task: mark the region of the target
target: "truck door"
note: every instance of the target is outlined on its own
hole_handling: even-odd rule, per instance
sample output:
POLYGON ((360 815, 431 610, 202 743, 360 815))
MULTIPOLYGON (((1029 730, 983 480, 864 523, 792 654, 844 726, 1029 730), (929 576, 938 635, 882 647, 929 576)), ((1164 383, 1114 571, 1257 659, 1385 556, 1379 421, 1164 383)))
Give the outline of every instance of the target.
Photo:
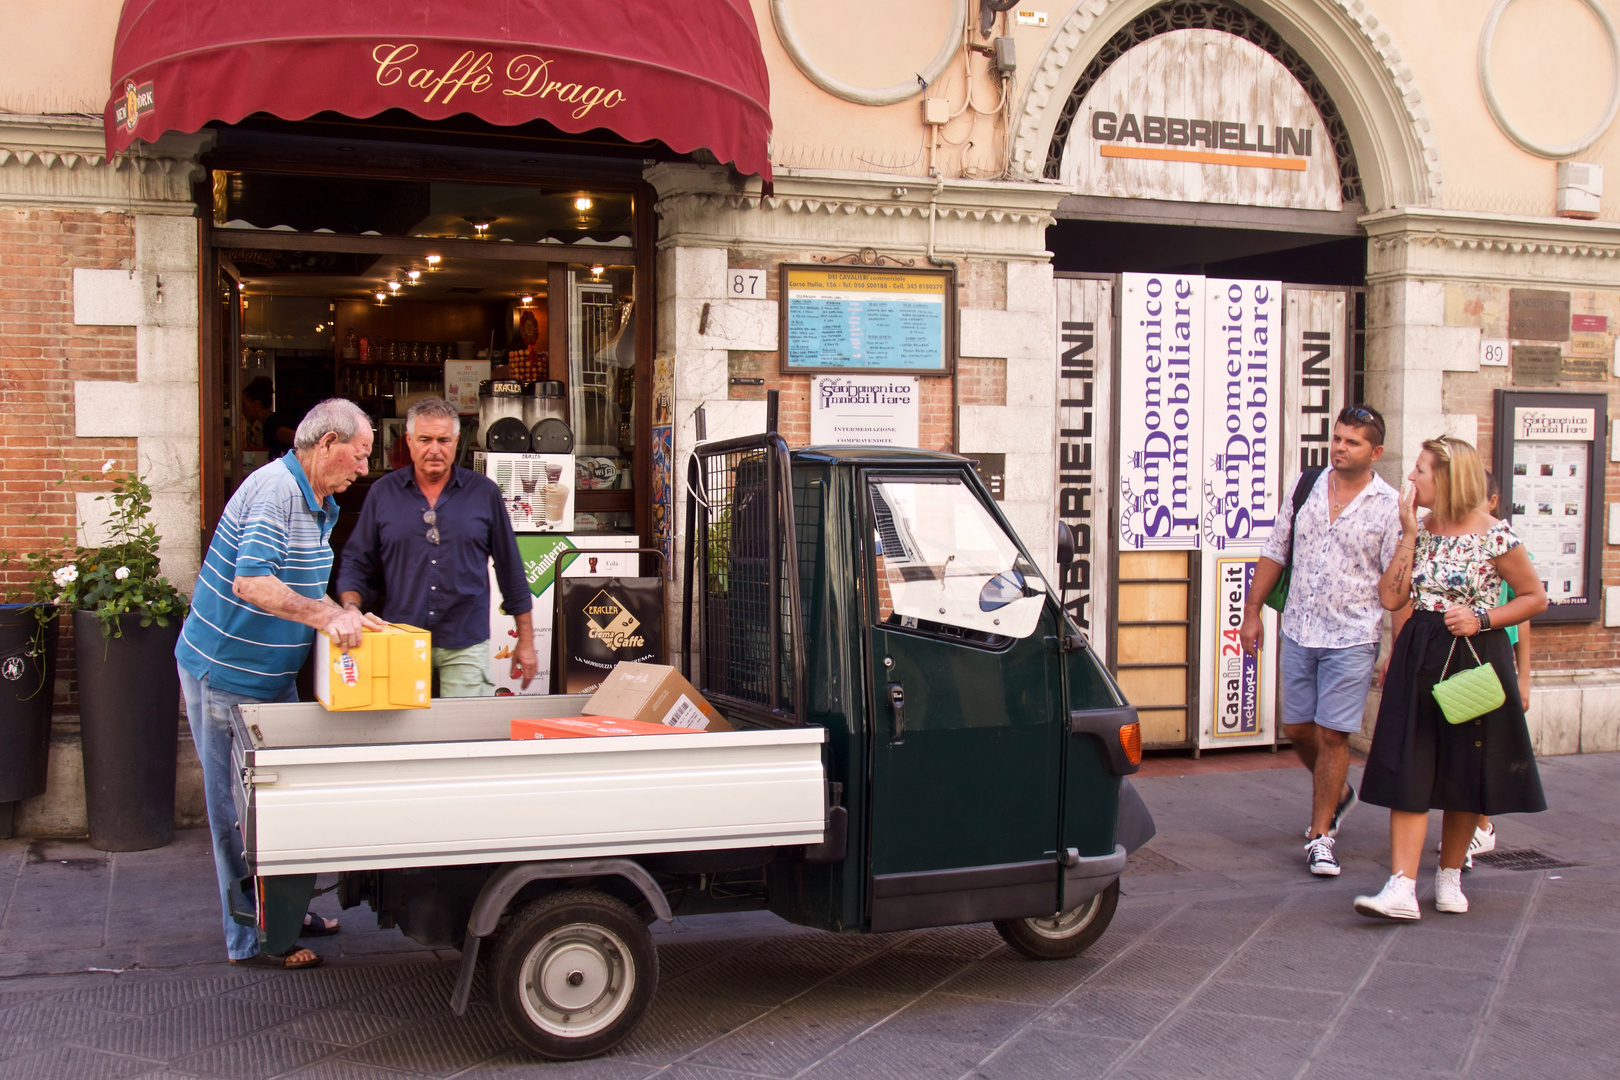
POLYGON ((864 488, 873 761, 871 807, 872 929, 876 931, 1049 914, 1057 907, 1057 828, 1061 747, 1061 685, 1055 641, 1058 628, 1039 573, 961 473, 867 476, 864 488))

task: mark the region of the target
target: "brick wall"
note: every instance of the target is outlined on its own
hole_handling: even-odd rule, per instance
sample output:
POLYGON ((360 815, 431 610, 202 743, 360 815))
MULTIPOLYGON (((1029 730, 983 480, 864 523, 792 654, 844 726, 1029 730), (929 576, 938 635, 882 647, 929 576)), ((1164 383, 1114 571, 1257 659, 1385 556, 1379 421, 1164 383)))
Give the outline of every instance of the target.
MULTIPOLYGON (((1533 670, 1577 671, 1620 666, 1620 630, 1606 628, 1600 622, 1541 625, 1532 628, 1531 647, 1533 670)), ((1447 413, 1472 414, 1478 416, 1478 447, 1488 468, 1492 467, 1496 418, 1494 392, 1498 389, 1536 390, 1540 387, 1514 387, 1511 367, 1482 367, 1478 371, 1446 373, 1443 383, 1443 407, 1447 413)), ((1508 338, 1509 289, 1505 286, 1478 284, 1450 284, 1446 294, 1446 324, 1479 327, 1485 337, 1508 338)), ((1620 292, 1570 290, 1571 306, 1574 313, 1600 314, 1609 316, 1609 356, 1613 355, 1615 332, 1620 326, 1620 292)), ((1610 418, 1620 417, 1620 382, 1610 379, 1591 382, 1565 381, 1554 390, 1608 394, 1610 418)), ((1605 462, 1605 492, 1598 511, 1604 515, 1602 537, 1607 535, 1607 503, 1620 502, 1620 463, 1605 462)), ((1602 585, 1620 584, 1620 548, 1600 542, 1602 585)))
MULTIPOLYGON (((134 328, 73 325, 73 268, 120 269, 134 265, 134 219, 119 213, 2 208, 0 212, 0 493, 0 548, 25 552, 72 533, 75 526, 74 491, 96 488, 77 479, 83 472, 95 473, 110 458, 118 469, 136 465, 135 439, 80 439, 74 435, 73 382, 83 380, 134 380, 136 373, 134 328)), ((56 696, 57 706, 75 707, 71 621, 65 621, 61 629, 56 696)), ((0 588, 8 591, 28 585, 29 574, 14 564, 0 569, 0 588)))

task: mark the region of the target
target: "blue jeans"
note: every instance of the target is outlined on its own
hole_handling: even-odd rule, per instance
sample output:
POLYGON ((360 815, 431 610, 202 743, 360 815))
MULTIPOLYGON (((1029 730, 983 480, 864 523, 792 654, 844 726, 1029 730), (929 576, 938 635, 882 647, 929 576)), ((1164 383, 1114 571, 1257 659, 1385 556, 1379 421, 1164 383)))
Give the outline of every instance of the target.
POLYGON ((257 928, 238 924, 232 917, 233 897, 238 910, 252 910, 254 901, 241 893, 240 882, 251 874, 244 860, 243 839, 238 829, 232 790, 235 781, 232 770, 230 717, 233 704, 297 701, 296 686, 291 684, 278 696, 268 699, 250 697, 215 688, 177 664, 191 733, 202 768, 208 822, 220 895, 227 952, 232 960, 248 959, 259 952, 257 928))

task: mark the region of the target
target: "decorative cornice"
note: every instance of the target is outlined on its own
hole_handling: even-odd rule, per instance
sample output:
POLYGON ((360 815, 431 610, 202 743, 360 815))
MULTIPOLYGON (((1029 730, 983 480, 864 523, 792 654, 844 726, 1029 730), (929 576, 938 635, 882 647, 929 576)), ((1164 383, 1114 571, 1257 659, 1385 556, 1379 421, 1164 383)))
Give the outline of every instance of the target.
POLYGON ((102 118, 80 114, 52 115, 0 114, 0 203, 32 205, 93 206, 155 212, 191 212, 190 180, 208 136, 166 136, 153 145, 139 143, 128 151, 106 158, 102 118))
MULTIPOLYGON (((1040 177, 1059 110, 1083 68, 1116 30, 1153 5, 1153 0, 1078 0, 1042 51, 1020 101, 1014 123, 1010 167, 1015 178, 1028 180, 1040 177)), ((1377 57, 1382 76, 1403 108, 1410 137, 1422 157, 1425 190, 1411 194, 1425 199, 1429 205, 1439 205, 1444 190, 1436 135, 1414 75, 1393 40, 1363 0, 1320 0, 1318 7, 1332 15, 1346 33, 1377 57)), ((1294 45, 1290 26, 1269 19, 1273 27, 1294 45)), ((1250 3, 1259 15, 1266 11, 1263 3, 1250 3)), ((1353 103, 1334 99, 1341 112, 1353 103)))
POLYGON ((847 250, 852 246, 913 253, 925 250, 931 216, 940 253, 1047 259, 1044 235, 1063 190, 1054 184, 949 179, 940 184, 869 173, 792 169, 780 169, 775 173, 773 194, 765 197, 758 177, 741 180, 722 168, 680 163, 662 163, 647 170, 645 177, 660 194, 656 208, 661 218, 660 247, 698 245, 779 247, 789 250, 847 250))
POLYGON ((1433 209, 1396 209, 1367 215, 1359 219, 1369 236, 1369 281, 1405 278, 1470 281, 1534 282, 1582 288, 1614 288, 1617 272, 1606 261, 1620 259, 1620 223, 1433 209))

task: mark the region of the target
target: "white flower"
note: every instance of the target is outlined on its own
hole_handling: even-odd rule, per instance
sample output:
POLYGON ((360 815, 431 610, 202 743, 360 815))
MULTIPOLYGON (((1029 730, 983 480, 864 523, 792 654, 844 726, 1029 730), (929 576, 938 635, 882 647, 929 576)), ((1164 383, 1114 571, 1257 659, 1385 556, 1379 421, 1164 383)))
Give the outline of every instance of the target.
POLYGON ((70 564, 57 568, 52 574, 53 579, 59 588, 65 588, 77 579, 78 573, 76 566, 70 564))
POLYGON ((115 579, 121 581, 127 579, 130 575, 130 569, 126 566, 121 566, 115 570, 114 575, 115 579))
POLYGON ((101 467, 101 473, 104 475, 112 469, 115 463, 114 459, 107 459, 101 467))

